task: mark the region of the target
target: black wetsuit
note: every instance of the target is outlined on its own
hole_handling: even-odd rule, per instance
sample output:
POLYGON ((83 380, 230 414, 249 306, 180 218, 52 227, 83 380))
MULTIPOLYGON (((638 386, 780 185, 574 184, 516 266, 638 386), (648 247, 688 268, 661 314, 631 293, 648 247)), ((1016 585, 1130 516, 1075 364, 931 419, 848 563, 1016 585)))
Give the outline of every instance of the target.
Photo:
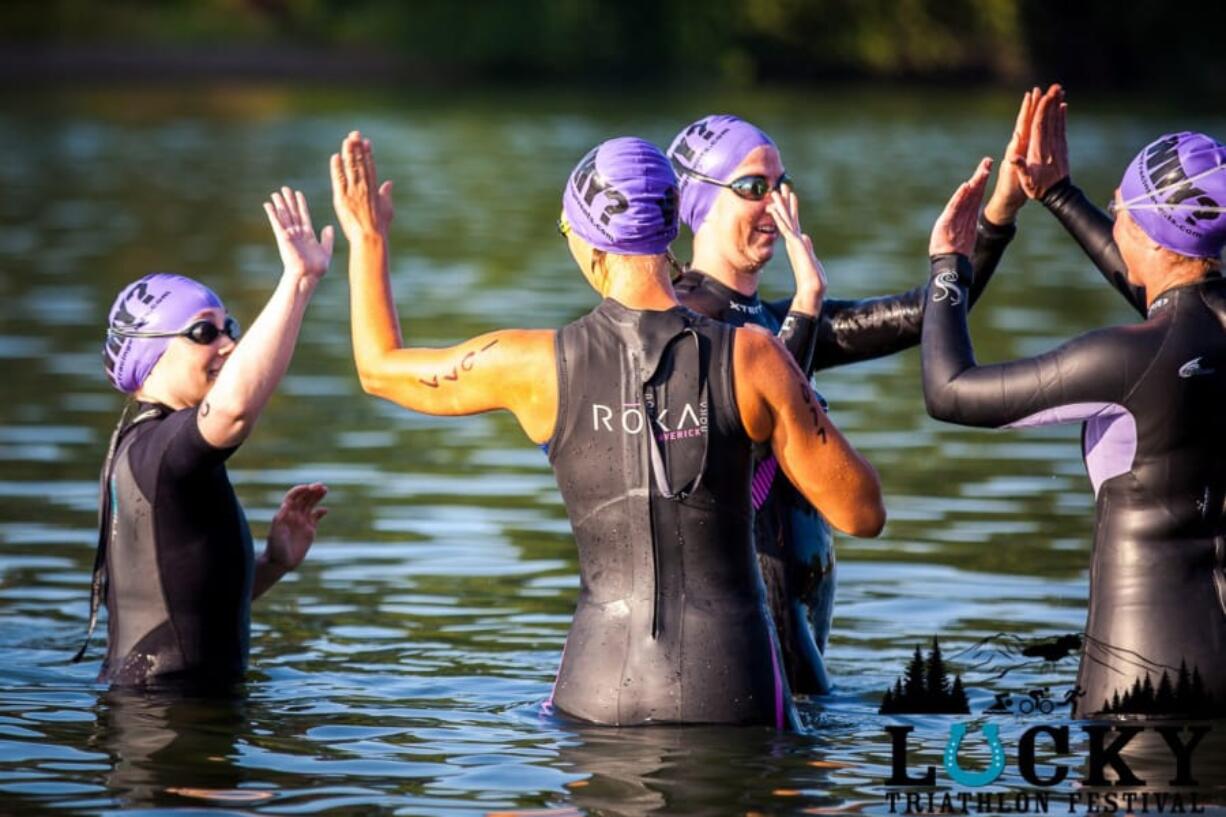
MULTIPOLYGON (((754 478, 755 540, 770 607, 782 647, 787 675, 793 692, 804 694, 825 694, 831 685, 823 658, 831 626, 835 590, 836 562, 830 526, 781 472, 769 450, 759 449, 754 478)), ((776 333, 807 375, 829 368, 889 355, 919 344, 926 287, 920 286, 901 294, 853 300, 825 298, 817 319, 790 311, 791 299, 762 302, 757 295, 745 296, 697 270, 688 270, 675 283, 678 295, 688 308, 736 327, 754 323, 776 333)), ((1011 225, 997 226, 981 218, 974 257, 975 279, 972 301, 984 290, 1016 229, 1011 225)))
POLYGON ((638 311, 607 299, 591 313, 560 330, 556 340, 559 399, 557 422, 548 450, 579 549, 581 592, 551 700, 558 713, 599 724, 696 723, 765 724, 783 728, 795 719, 754 555, 750 490, 752 445, 742 426, 733 391, 732 328, 679 307, 668 311, 638 311))
POLYGON ((105 567, 108 620, 108 649, 98 681, 127 686, 224 686, 240 680, 247 663, 254 561, 250 531, 223 464, 236 448, 216 449, 199 432, 195 408, 174 411, 151 404, 137 404, 139 422, 122 425, 108 467, 104 466, 100 552, 105 567))
MULTIPOLYGON (((1160 689, 1163 672, 1177 687, 1182 667, 1214 696, 1219 708, 1226 698, 1226 432, 1221 419, 1226 397, 1226 281, 1218 277, 1161 292, 1142 323, 1092 331, 1036 358, 976 367, 965 317, 969 263, 961 256, 935 257, 923 333, 924 390, 930 414, 939 419, 982 427, 1012 427, 1083 421, 1083 453, 1096 497, 1096 527, 1090 576, 1089 613, 1078 685, 1084 693, 1079 714, 1099 712, 1149 678, 1153 689, 1160 689)), ((1066 186, 1062 200, 1084 229, 1078 238, 1097 255, 1108 278, 1124 269, 1108 260, 1119 251, 1103 243, 1102 223, 1066 186)), ((1131 301, 1145 294, 1118 276, 1112 281, 1131 301)))

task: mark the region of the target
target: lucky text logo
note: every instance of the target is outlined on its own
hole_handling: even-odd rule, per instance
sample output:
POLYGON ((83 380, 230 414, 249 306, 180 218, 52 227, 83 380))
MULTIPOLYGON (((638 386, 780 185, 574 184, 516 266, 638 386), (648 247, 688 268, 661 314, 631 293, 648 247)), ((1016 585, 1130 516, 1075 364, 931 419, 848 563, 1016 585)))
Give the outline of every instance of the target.
MULTIPOLYGON (((1125 787, 1139 790, 1147 785, 1190 787, 1200 785, 1193 755, 1211 726, 1186 724, 1153 726, 1114 724, 1084 724, 1076 727, 1086 737, 1085 774, 1079 781, 1083 787, 1125 787), (1159 735, 1170 753, 1169 771, 1162 780, 1148 781, 1135 774, 1122 752, 1134 738, 1146 730, 1159 735)), ((950 791, 891 791, 886 794, 890 813, 917 814, 1016 813, 1049 813, 1053 792, 1046 791, 1070 779, 1070 766, 1056 758, 1069 755, 1072 726, 1043 724, 1030 727, 1021 735, 1016 751, 1016 768, 1022 779, 1039 790, 1009 793, 950 791)), ((1131 791, 1094 792, 1083 789, 1056 796, 1068 802, 1064 813, 1077 813, 1079 806, 1087 813, 1108 813, 1143 808, 1145 813, 1204 813, 1198 793, 1131 791)), ((1006 747, 996 723, 984 723, 979 736, 989 747, 989 762, 981 768, 964 769, 959 755, 972 732, 972 725, 960 721, 952 725, 942 755, 943 772, 954 785, 974 789, 999 781, 1008 764, 1006 747)), ((938 784, 937 768, 930 766, 915 774, 908 760, 909 738, 915 727, 908 725, 884 726, 891 739, 891 776, 884 781, 886 786, 930 789, 938 784)))

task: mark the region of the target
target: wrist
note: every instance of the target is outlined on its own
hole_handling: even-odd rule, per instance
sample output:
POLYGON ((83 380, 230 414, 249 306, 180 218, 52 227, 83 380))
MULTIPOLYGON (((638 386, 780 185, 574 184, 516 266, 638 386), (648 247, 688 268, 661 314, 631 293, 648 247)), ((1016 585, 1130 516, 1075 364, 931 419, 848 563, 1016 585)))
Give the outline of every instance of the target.
POLYGON ((791 311, 802 313, 811 317, 816 315, 820 312, 822 300, 824 296, 824 288, 817 286, 798 287, 792 301, 791 311))
POLYGON ((275 555, 271 552, 271 548, 267 546, 257 561, 258 567, 263 570, 275 572, 278 576, 282 576, 289 572, 293 569, 292 566, 277 559, 275 555))
POLYGON ((1018 212, 1025 203, 1027 197, 1023 195, 1019 198, 1003 194, 993 194, 984 209, 983 214, 990 223, 1000 226, 1014 224, 1018 212))

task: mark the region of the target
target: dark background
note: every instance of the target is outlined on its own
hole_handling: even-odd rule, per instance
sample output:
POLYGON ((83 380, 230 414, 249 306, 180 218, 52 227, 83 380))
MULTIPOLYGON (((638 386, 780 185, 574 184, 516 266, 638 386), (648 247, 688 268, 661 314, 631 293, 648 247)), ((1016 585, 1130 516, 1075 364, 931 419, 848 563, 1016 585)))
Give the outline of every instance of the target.
POLYGON ((1011 86, 1058 80, 1083 92, 1139 94, 1183 108, 1226 100, 1226 4, 1104 0, 675 0, 669 3, 596 0, 172 0, 161 2, 70 0, 18 0, 0 7, 0 75, 9 79, 173 79, 186 75, 308 76, 326 80, 371 80, 425 87, 469 83, 704 87, 709 90, 854 80, 1011 86))

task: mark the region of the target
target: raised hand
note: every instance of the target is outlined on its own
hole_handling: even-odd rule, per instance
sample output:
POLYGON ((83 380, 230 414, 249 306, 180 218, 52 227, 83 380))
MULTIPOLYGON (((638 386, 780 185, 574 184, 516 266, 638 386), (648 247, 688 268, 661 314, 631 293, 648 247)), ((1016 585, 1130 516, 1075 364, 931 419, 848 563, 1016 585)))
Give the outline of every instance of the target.
POLYGON ((1058 182, 1069 176, 1069 164, 1066 132, 1067 106, 1064 100, 1064 91, 1060 85, 1054 83, 1039 100, 1031 122, 1029 141, 1025 158, 1018 157, 1013 160, 1019 181, 1028 197, 1039 199, 1058 182))
POLYGON ((293 570, 301 564, 314 540, 318 523, 328 512, 326 508, 316 507, 327 493, 327 487, 319 482, 295 486, 288 491, 271 523, 264 558, 268 565, 283 571, 293 570))
POLYGON ((815 254, 810 237, 801 230, 798 208, 798 198, 789 184, 783 189, 771 191, 767 208, 783 238, 796 283, 796 297, 794 302, 802 311, 815 315, 820 311, 822 299, 827 287, 827 281, 823 267, 815 254))
POLYGON ((333 202, 343 231, 351 243, 368 232, 385 235, 394 215, 394 208, 391 196, 393 182, 378 183, 371 142, 356 131, 352 131, 342 144, 340 153, 332 155, 330 163, 333 186, 333 202))
POLYGON ((314 280, 321 278, 327 271, 334 246, 334 232, 332 226, 325 226, 317 241, 305 197, 302 192, 284 186, 281 191, 272 193, 269 202, 264 202, 264 208, 272 227, 282 261, 286 272, 314 280))
POLYGON ((1039 88, 1035 87, 1024 95, 1015 123, 1015 128, 1005 149, 1003 160, 999 166, 995 188, 985 208, 985 216, 992 224, 1001 225, 1013 223, 1017 214, 1028 198, 1016 168, 1018 161, 1024 163, 1030 144, 1031 125, 1040 100, 1043 95, 1039 88))
POLYGON ((979 207, 983 197, 992 164, 992 158, 984 157, 970 179, 959 186, 935 223, 931 236, 929 252, 931 256, 958 253, 969 257, 974 247, 979 207))

